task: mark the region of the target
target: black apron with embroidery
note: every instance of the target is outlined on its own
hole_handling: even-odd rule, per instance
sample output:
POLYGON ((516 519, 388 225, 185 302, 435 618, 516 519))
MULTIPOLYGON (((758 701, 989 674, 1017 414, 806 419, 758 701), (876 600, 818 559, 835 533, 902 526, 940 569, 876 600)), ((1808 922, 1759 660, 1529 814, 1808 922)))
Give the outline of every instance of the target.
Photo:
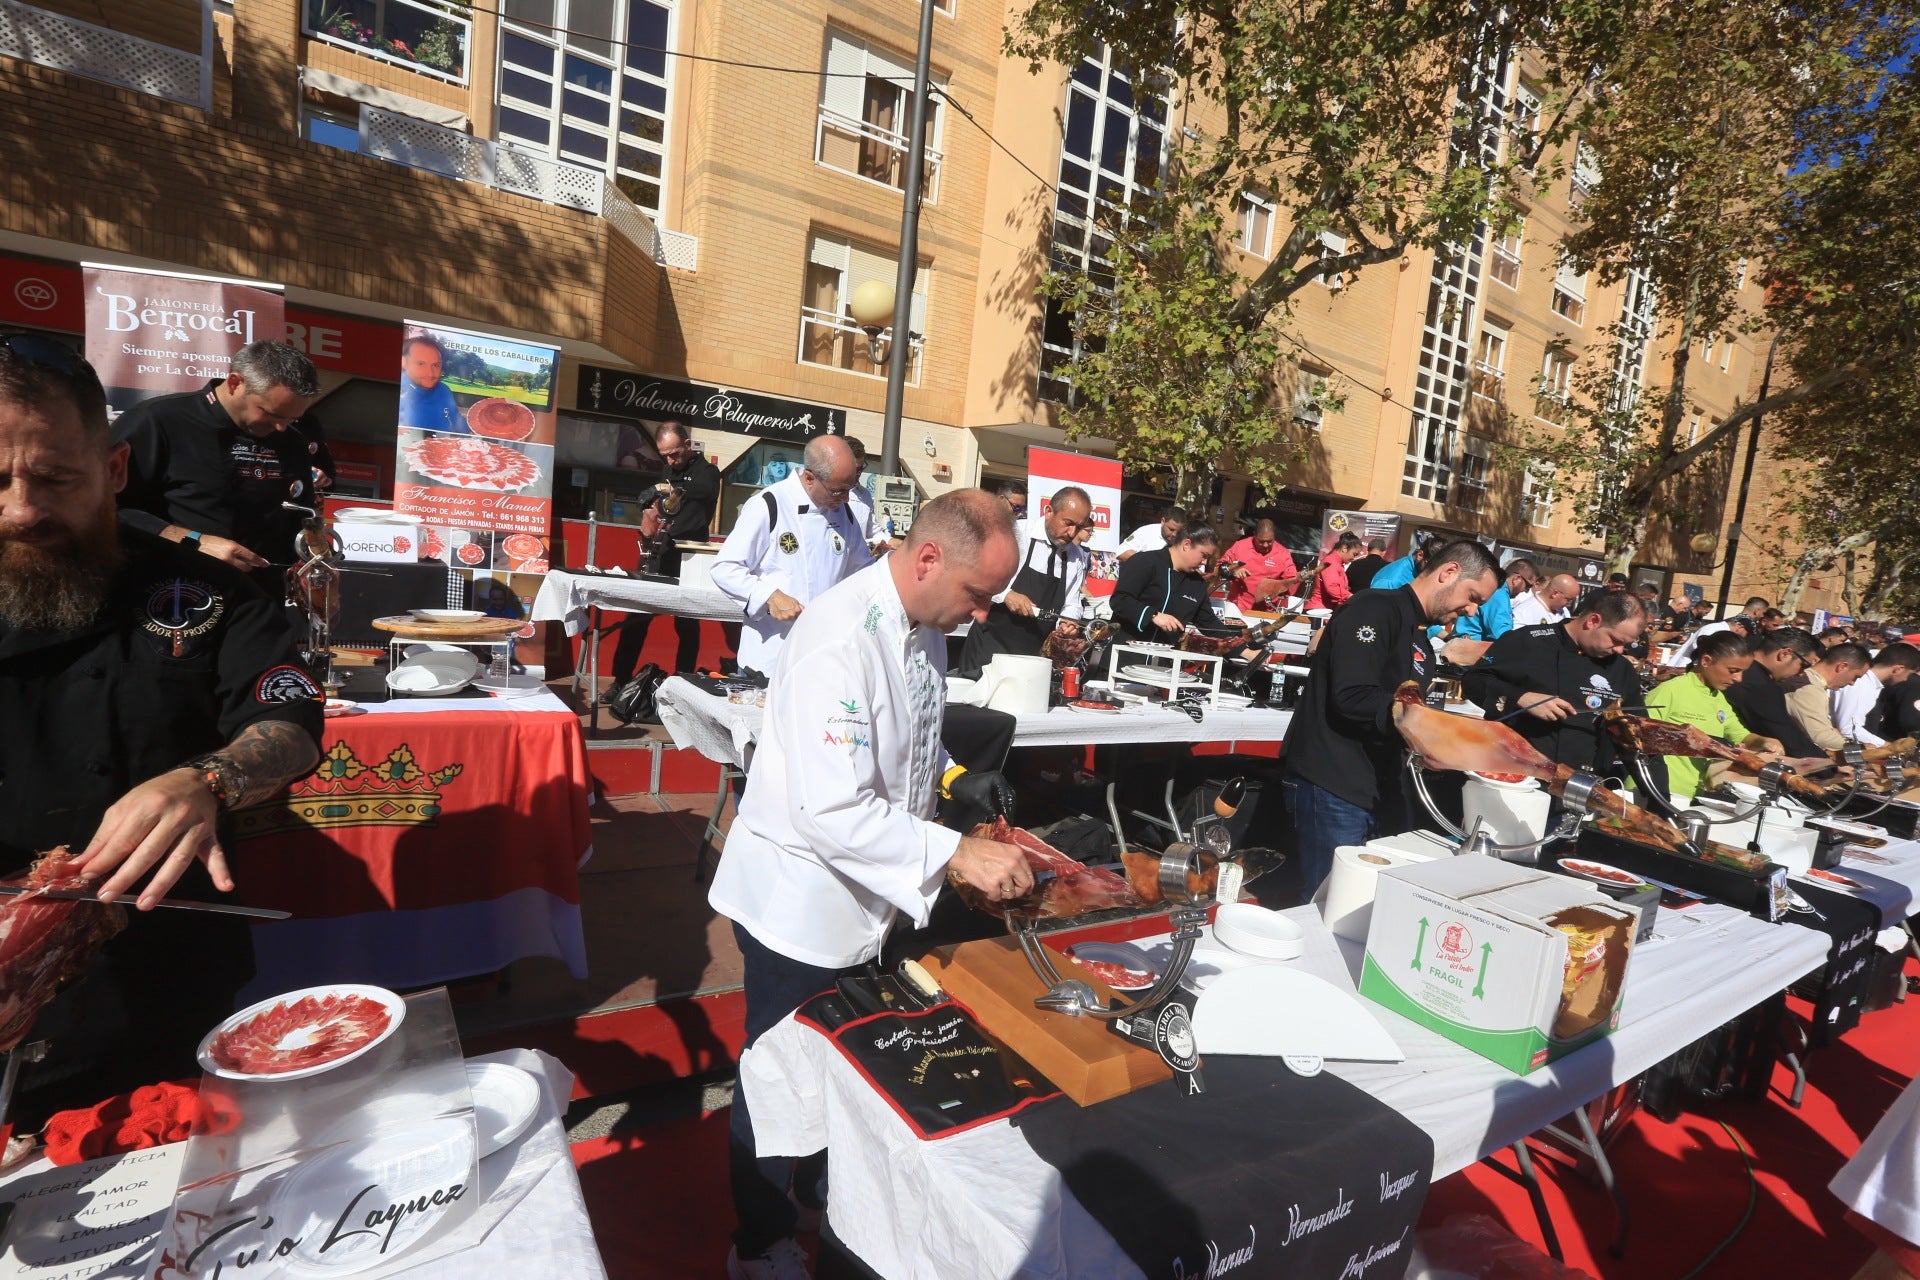
MULTIPOLYGON (((977 678, 994 655, 1001 653, 1036 656, 1057 622, 1016 615, 1000 602, 992 605, 986 620, 970 628, 958 672, 963 678, 977 678)), ((1059 612, 1066 603, 1066 564, 1071 548, 1054 548, 1040 538, 1029 538, 1024 548, 1021 567, 1007 590, 1027 596, 1037 613, 1059 612), (1036 570, 1032 564, 1034 546, 1045 547, 1049 555, 1046 571, 1036 570)))

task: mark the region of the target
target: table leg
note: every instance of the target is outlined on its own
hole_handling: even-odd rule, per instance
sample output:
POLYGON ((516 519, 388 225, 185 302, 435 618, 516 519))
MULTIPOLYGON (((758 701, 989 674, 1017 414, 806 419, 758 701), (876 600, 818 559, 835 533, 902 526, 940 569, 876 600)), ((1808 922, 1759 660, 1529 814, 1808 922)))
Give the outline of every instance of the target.
POLYGON ((1533 1165, 1531 1154, 1524 1138, 1511 1145, 1519 1166, 1517 1173, 1489 1155, 1482 1163, 1510 1180, 1520 1184, 1527 1190, 1548 1253, 1556 1261, 1564 1262, 1564 1256, 1551 1220, 1539 1179, 1533 1165))
POLYGON ((1583 1106, 1571 1113, 1580 1134, 1569 1134, 1556 1125, 1548 1125, 1544 1131, 1576 1152, 1592 1159, 1598 1178, 1615 1203, 1617 1230, 1609 1251, 1616 1258, 1623 1257, 1625 1244, 1630 1222, 1628 1207, 1622 1190, 1618 1185, 1608 1157, 1592 1125, 1587 1107, 1583 1106))
POLYGON ((583 652, 586 657, 586 685, 588 693, 588 710, 585 735, 589 740, 598 738, 598 705, 600 694, 598 683, 598 649, 601 617, 598 605, 589 606, 589 626, 583 652))
POLYGON ((697 852, 695 878, 697 883, 705 883, 708 878, 707 864, 709 851, 713 850, 717 856, 716 840, 725 840, 718 824, 732 790, 732 780, 744 776, 743 772, 723 763, 714 802, 704 830, 701 844, 697 852))

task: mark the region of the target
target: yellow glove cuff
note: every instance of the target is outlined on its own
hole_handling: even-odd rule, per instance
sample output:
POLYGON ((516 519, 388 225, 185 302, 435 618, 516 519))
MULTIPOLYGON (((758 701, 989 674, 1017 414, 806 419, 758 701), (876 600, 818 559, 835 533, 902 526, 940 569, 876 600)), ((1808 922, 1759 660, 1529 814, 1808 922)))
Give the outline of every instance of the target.
POLYGON ((968 771, 963 765, 954 764, 943 774, 940 785, 940 794, 943 799, 951 799, 950 788, 955 779, 968 771))

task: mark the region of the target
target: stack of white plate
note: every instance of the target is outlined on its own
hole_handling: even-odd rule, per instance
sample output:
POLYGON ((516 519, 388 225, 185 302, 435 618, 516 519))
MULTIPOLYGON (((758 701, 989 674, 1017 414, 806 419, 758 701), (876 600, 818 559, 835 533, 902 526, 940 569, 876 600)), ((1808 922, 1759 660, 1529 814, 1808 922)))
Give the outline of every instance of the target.
POLYGON ((457 692, 467 687, 479 671, 479 660, 471 651, 450 646, 417 646, 409 647, 408 657, 388 674, 385 682, 394 690, 416 695, 443 696, 457 692))

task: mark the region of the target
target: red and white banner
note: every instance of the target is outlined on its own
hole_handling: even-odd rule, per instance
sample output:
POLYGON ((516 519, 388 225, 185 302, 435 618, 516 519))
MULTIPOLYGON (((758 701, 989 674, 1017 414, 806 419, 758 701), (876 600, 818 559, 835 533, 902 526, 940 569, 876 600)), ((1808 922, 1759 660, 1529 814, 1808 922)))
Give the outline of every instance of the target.
POLYGON ((1117 527, 1121 505, 1122 464, 1116 460, 1031 446, 1028 451, 1028 508, 1030 512, 1045 513, 1052 494, 1069 484, 1086 489, 1092 500, 1095 532, 1089 545, 1091 551, 1113 553, 1118 551, 1121 534, 1117 527))
POLYGON ((86 355, 102 381, 114 416, 150 397, 201 388, 210 380, 227 378, 234 353, 258 339, 281 339, 285 334, 284 299, 277 290, 233 280, 131 269, 88 266, 83 269, 86 355))

